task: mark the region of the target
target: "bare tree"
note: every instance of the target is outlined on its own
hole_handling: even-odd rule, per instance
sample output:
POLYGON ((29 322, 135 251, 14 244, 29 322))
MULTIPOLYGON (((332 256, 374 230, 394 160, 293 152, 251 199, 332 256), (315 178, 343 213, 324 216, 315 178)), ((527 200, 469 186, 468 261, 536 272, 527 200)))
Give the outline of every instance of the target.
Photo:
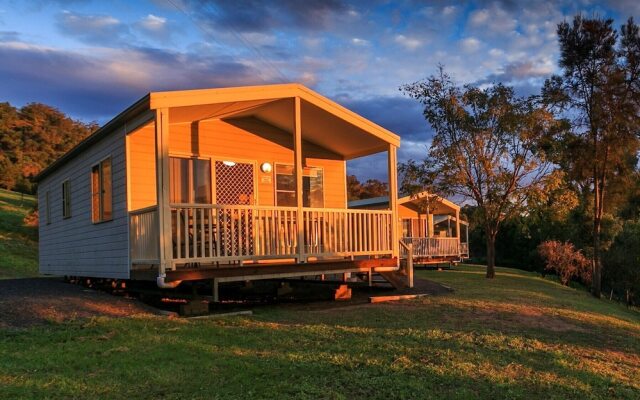
POLYGON ((410 161, 401 166, 402 188, 405 192, 415 193, 425 190, 450 196, 461 196, 475 202, 479 210, 486 235, 487 261, 487 278, 495 277, 495 241, 502 221, 520 211, 531 194, 542 189, 545 178, 552 169, 543 152, 543 140, 563 126, 545 108, 530 98, 520 98, 514 95, 513 89, 500 84, 483 89, 471 86, 458 87, 441 67, 439 74, 422 81, 402 86, 401 90, 424 105, 424 116, 435 132, 426 159, 421 162, 410 161))

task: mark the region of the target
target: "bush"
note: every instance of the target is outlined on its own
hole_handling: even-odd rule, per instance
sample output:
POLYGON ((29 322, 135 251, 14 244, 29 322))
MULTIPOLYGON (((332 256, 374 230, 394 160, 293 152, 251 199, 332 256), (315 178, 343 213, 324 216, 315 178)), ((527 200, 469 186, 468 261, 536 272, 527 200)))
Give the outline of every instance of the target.
POLYGON ((538 252, 543 260, 545 266, 545 270, 553 271, 558 275, 560 280, 563 285, 568 286, 570 281, 575 278, 579 278, 585 285, 591 284, 591 270, 589 260, 569 242, 563 242, 552 240, 541 243, 538 247, 538 252))

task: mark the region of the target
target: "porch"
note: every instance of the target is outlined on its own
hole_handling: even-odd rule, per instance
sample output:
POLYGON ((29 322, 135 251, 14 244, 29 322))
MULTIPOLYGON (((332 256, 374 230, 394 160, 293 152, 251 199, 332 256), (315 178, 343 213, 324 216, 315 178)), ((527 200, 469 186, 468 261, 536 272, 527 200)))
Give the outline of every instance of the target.
MULTIPOLYGON (((208 265, 237 265, 254 264, 271 260, 289 260, 298 263, 331 259, 340 259, 364 256, 381 257, 393 255, 392 236, 392 212, 388 210, 358 210, 315 208, 303 208, 301 215, 296 207, 255 206, 203 204, 171 204, 171 269, 208 265)), ((154 206, 130 212, 131 264, 158 264, 159 250, 158 209, 154 206)))
POLYGON ((400 138, 390 132, 299 85, 275 85, 266 87, 215 89, 196 91, 151 93, 151 105, 156 117, 127 135, 127 166, 131 270, 154 270, 159 277, 181 270, 262 266, 287 263, 294 265, 331 261, 342 262, 366 259, 397 259, 399 254, 399 237, 397 229, 397 207, 395 201, 382 210, 352 210, 347 208, 346 177, 346 161, 382 152, 387 154, 386 168, 391 191, 397 191, 396 153, 400 138))

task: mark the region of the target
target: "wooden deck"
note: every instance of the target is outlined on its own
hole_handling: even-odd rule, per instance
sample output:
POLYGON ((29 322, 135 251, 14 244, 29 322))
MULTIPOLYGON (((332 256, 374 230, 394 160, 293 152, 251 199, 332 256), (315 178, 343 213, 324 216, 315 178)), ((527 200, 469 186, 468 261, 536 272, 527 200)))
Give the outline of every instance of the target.
MULTIPOLYGON (((375 259, 326 261, 305 263, 267 264, 254 264, 247 266, 195 268, 171 270, 166 271, 166 282, 201 280, 215 280, 219 282, 233 282, 266 279, 276 279, 307 276, 327 275, 348 273, 390 271, 397 269, 397 258, 379 258, 375 259)), ((142 280, 155 280, 157 273, 157 269, 137 270, 131 272, 131 279, 142 280)))

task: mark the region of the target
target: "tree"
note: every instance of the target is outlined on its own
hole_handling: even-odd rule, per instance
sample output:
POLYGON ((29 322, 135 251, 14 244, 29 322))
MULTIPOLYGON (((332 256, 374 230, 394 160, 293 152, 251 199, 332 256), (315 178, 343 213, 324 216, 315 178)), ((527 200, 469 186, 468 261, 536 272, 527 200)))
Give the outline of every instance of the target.
POLYGON ((54 108, 43 104, 33 103, 26 105, 18 110, 7 103, 0 103, 0 187, 28 192, 32 192, 34 188, 32 178, 41 170, 74 146, 98 127, 94 124, 86 124, 73 120, 54 108))
POLYGON ((632 300, 640 291, 640 221, 627 221, 624 225, 622 232, 616 236, 615 240, 612 245, 606 253, 603 260, 606 267, 605 274, 611 284, 612 288, 624 294, 625 300, 628 305, 632 304, 632 300))
POLYGON ((512 88, 499 84, 482 89, 468 85, 463 87, 456 86, 441 67, 439 74, 422 81, 402 86, 401 90, 424 105, 424 115, 434 132, 433 140, 425 160, 421 162, 409 161, 401 166, 402 186, 404 191, 414 193, 424 190, 444 195, 459 196, 475 201, 485 233, 487 253, 487 278, 494 278, 496 236, 503 221, 520 212, 531 194, 541 190, 545 178, 551 169, 540 143, 563 127, 547 109, 535 102, 533 98, 520 98, 515 96, 512 88))
POLYGON ((348 199, 349 201, 361 199, 366 199, 388 195, 388 184, 375 179, 369 179, 363 184, 359 181, 355 175, 347 175, 347 185, 348 199))
POLYGON ((578 15, 571 24, 565 21, 559 24, 557 30, 560 47, 559 65, 562 70, 562 76, 554 76, 545 82, 542 93, 545 101, 570 120, 572 125, 571 138, 581 156, 569 155, 573 176, 583 176, 585 190, 592 191, 592 268, 593 272, 592 293, 600 298, 601 288, 601 244, 602 223, 608 192, 609 181, 629 167, 638 150, 638 109, 640 97, 640 37, 638 27, 631 18, 622 26, 620 39, 612 26, 613 20, 596 18, 588 19, 578 15))

